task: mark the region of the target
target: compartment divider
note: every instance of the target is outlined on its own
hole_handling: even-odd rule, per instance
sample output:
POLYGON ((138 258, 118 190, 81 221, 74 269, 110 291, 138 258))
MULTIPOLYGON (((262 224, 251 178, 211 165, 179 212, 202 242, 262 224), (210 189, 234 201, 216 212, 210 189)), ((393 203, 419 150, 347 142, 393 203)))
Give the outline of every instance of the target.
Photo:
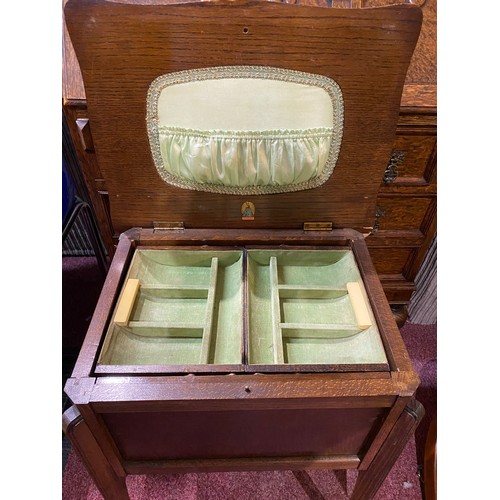
POLYGON ((176 338, 177 337, 181 338, 184 337, 201 338, 201 335, 204 328, 204 324, 197 322, 183 322, 153 321, 130 321, 127 328, 137 335, 141 335, 140 329, 149 329, 156 328, 161 330, 161 334, 157 335, 143 335, 146 336, 156 336, 176 338))
POLYGON ((241 351, 243 365, 247 366, 249 362, 250 337, 249 332, 249 301, 248 296, 249 292, 248 275, 249 266, 248 265, 248 252, 246 248, 242 248, 243 255, 241 281, 242 279, 242 288, 243 318, 243 334, 242 353, 241 351))
POLYGON ((154 284, 141 285, 141 289, 143 292, 152 291, 159 291, 163 292, 163 295, 169 298, 207 298, 208 294, 209 286, 203 285, 176 285, 154 284))
POLYGON ((348 292, 346 287, 313 286, 303 285, 293 285, 279 284, 278 287, 280 298, 296 299, 315 299, 338 298, 345 296, 348 292))
POLYGON ((272 328, 273 348, 274 364, 284 364, 284 358, 282 334, 280 325, 281 323, 279 290, 278 279, 277 260, 275 256, 271 256, 269 265, 270 267, 270 282, 271 304, 271 320, 272 328))
POLYGON ((211 262, 210 279, 206 307, 205 322, 203 332, 201 351, 200 356, 200 363, 205 364, 209 363, 210 350, 213 327, 213 320, 215 304, 215 295, 217 282, 218 266, 218 257, 212 257, 211 262))
POLYGON ((280 323, 280 327, 282 332, 282 336, 286 338, 326 339, 343 338, 351 336, 361 332, 362 330, 357 326, 350 324, 318 324, 296 323, 280 323))

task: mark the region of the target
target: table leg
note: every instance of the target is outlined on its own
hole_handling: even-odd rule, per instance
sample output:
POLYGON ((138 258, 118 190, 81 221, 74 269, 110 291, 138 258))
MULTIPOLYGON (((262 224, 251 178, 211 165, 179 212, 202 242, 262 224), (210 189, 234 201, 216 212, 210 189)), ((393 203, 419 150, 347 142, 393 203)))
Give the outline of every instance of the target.
POLYGON ((74 405, 63 414, 63 430, 83 462, 86 468, 103 496, 107 500, 129 500, 125 477, 117 475, 113 468, 109 463, 87 425, 74 405))
POLYGON ((351 500, 367 500, 372 498, 376 493, 398 458, 423 417, 425 412, 422 405, 417 401, 413 399, 407 405, 394 426, 369 467, 365 470, 359 471, 351 500))

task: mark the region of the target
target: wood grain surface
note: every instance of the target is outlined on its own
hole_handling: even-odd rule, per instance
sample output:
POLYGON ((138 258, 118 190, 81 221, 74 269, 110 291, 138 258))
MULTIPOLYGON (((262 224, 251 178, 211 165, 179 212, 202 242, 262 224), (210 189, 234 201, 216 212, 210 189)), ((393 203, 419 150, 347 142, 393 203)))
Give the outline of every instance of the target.
MULTIPOLYGON (((436 115, 436 0, 336 0, 330 1, 310 0, 288 0, 284 3, 350 9, 357 9, 371 6, 375 7, 396 3, 414 3, 421 7, 423 14, 422 29, 408 71, 403 89, 396 139, 391 149, 405 153, 404 161, 399 164, 396 177, 392 183, 381 183, 376 206, 383 205, 382 196, 395 193, 394 203, 400 205, 402 213, 412 196, 435 198, 437 190, 436 115)), ((87 144, 92 132, 85 100, 86 96, 77 59, 64 22, 63 65, 63 108, 78 158, 89 196, 103 240, 109 255, 113 256, 119 232, 114 229, 110 213, 110 204, 107 184, 94 152, 87 144), (78 124, 86 120, 84 145, 78 124)), ((367 239, 369 248, 387 296, 393 306, 404 307, 415 288, 413 281, 426 253, 429 243, 433 238, 436 226, 434 204, 430 203, 428 210, 418 212, 423 218, 418 222, 413 214, 415 227, 426 227, 428 232, 403 229, 390 220, 392 211, 387 212, 382 221, 395 229, 379 229, 367 239)), ((169 4, 171 0, 147 1, 151 4, 169 4)), ((374 206, 372 213, 371 227, 376 222, 374 206)), ((398 313, 398 318, 406 318, 405 310, 398 313)), ((127 3, 137 3, 137 0, 127 0, 127 3)))
MULTIPOLYGON (((408 70, 401 103, 403 107, 437 107, 437 47, 436 43, 437 35, 437 0, 283 0, 283 3, 290 3, 328 8, 358 8, 383 6, 406 3, 412 3, 421 7, 423 14, 423 22, 420 36, 408 70)), ((85 101, 85 90, 75 53, 64 22, 63 23, 63 99, 67 102, 85 101)), ((163 3, 181 3, 181 1, 163 0, 163 3)), ((63 5, 68 2, 64 0, 63 5)), ((147 1, 142 0, 141 4, 147 1)))
POLYGON ((324 9, 272 3, 248 2, 137 6, 93 1, 71 2, 66 5, 66 20, 82 70, 97 157, 107 185, 114 228, 118 233, 132 226, 151 227, 153 221, 183 221, 186 227, 300 228, 304 221, 321 219, 332 221, 335 227, 367 228, 371 226, 378 188, 394 138, 404 77, 419 33, 421 18, 420 9, 410 5, 371 9, 324 9), (343 90, 345 111, 344 130, 340 156, 333 174, 325 184, 313 191, 255 196, 220 195, 176 188, 162 181, 152 161, 145 123, 146 92, 153 79, 164 73, 188 69, 242 64, 272 66, 325 75, 336 80, 343 90), (255 221, 242 221, 240 207, 244 201, 252 201, 256 207, 255 221))
MULTIPOLYGON (((128 499, 124 477, 129 472, 183 472, 196 469, 211 470, 275 469, 305 466, 364 469, 355 496, 370 499, 396 459, 418 420, 418 410, 407 404, 419 382, 397 328, 362 235, 349 229, 303 232, 304 221, 330 221, 336 227, 372 230, 381 182, 393 146, 406 72, 419 34, 422 12, 414 5, 361 9, 368 1, 333 1, 337 9, 246 1, 159 5, 163 1, 147 0, 140 7, 128 1, 115 3, 98 0, 70 0, 64 12, 81 68, 86 92, 82 94, 77 78, 67 79, 66 93, 76 89, 77 101, 66 101, 77 119, 89 119, 98 170, 109 198, 113 231, 122 235, 78 361, 65 389, 77 408, 67 417, 66 428, 104 497, 128 499), (95 374, 98 353, 131 256, 137 246, 249 245, 352 246, 389 360, 386 371, 322 373, 154 374, 141 373, 95 374), (346 108, 344 138, 338 164, 329 182, 313 191, 254 197, 223 196, 177 189, 162 182, 152 162, 145 126, 145 96, 151 80, 164 73, 185 69, 240 64, 283 67, 333 77, 343 89, 346 108), (186 230, 158 233, 152 230, 153 221, 184 222, 186 230), (240 206, 248 200, 256 205, 255 221, 241 221, 240 206), (76 114, 85 97, 88 115, 76 114)), ((373 246, 380 249, 394 241, 407 241, 413 260, 419 258, 419 246, 432 228, 432 219, 416 222, 389 201, 400 193, 388 191, 386 210, 401 214, 395 228, 382 219, 373 246)), ((414 109, 406 118, 410 127, 417 114, 414 109)))

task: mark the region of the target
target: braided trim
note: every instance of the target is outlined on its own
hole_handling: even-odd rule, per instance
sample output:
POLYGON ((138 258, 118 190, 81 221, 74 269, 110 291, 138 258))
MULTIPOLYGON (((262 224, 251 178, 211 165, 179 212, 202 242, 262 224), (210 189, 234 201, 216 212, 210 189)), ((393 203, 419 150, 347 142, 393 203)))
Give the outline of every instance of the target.
MULTIPOLYGON (((162 179, 169 184, 180 188, 221 194, 250 195, 274 194, 299 191, 318 187, 325 183, 332 174, 339 156, 343 130, 344 109, 342 92, 338 84, 332 79, 325 76, 285 69, 262 66, 227 66, 187 70, 163 75, 155 79, 150 85, 147 95, 146 124, 153 159, 158 172, 162 179), (333 110, 333 128, 326 128, 331 134, 331 142, 328 157, 321 174, 302 183, 283 185, 249 186, 243 187, 212 184, 196 182, 173 175, 165 169, 160 147, 160 133, 165 129, 173 130, 173 127, 160 127, 158 123, 158 101, 162 90, 167 86, 195 81, 228 78, 249 78, 278 80, 287 82, 318 86, 326 91, 332 100, 333 110)), ((325 128, 300 131, 296 130, 262 131, 258 132, 260 138, 269 138, 271 133, 275 133, 287 138, 291 138, 290 133, 306 137, 308 133, 318 133, 325 128)), ((247 137, 253 138, 257 131, 201 131, 192 129, 199 136, 207 137, 213 132, 220 136, 229 137, 226 133, 238 138, 247 137)), ((184 131, 190 129, 177 128, 184 131)))

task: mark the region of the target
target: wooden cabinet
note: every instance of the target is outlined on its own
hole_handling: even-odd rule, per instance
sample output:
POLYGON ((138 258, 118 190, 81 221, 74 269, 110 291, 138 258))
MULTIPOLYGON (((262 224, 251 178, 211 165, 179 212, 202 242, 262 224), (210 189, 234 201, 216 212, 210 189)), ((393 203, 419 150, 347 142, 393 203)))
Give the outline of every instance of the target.
MULTIPOLYGON (((64 414, 64 428, 105 498, 128 499, 126 475, 165 472, 266 470, 317 468, 356 469, 359 475, 351 498, 361 500, 372 498, 422 417, 422 408, 414 399, 419 382, 371 259, 375 259, 391 300, 400 304, 411 295, 410 277, 425 244, 435 195, 426 191, 426 172, 414 175, 416 159, 433 148, 409 142, 407 175, 383 181, 386 160, 402 135, 394 139, 405 72, 417 41, 422 15, 414 6, 394 6, 382 9, 332 10, 253 1, 220 1, 164 6, 161 1, 137 5, 129 1, 73 0, 64 11, 79 56, 88 95, 89 122, 81 102, 66 102, 66 113, 72 120, 74 138, 111 253, 117 232, 121 235, 83 346, 65 390, 74 405, 64 414), (197 190, 182 177, 164 178, 157 166, 159 137, 168 128, 160 119, 163 110, 171 118, 180 94, 165 108, 159 108, 164 96, 156 84, 173 75, 183 83, 201 83, 208 73, 212 81, 224 80, 224 92, 203 91, 201 102, 215 95, 215 110, 184 126, 207 138, 219 166, 226 157, 214 143, 230 126, 199 125, 201 120, 217 115, 219 108, 252 110, 264 101, 266 109, 257 115, 259 127, 273 105, 267 94, 256 90, 293 75, 342 88, 342 107, 332 99, 331 118, 343 115, 341 152, 334 145, 340 128, 328 127, 334 166, 314 172, 313 182, 329 174, 322 184, 307 189, 302 182, 238 183, 200 182, 197 190), (245 98, 238 94, 233 107, 228 106, 228 88, 255 77, 245 98), (237 188, 231 197, 221 188, 237 188)), ((247 124, 232 127, 237 140, 254 141, 257 129, 276 143, 276 131, 304 134, 289 123, 262 131, 247 124)), ((250 160, 231 162, 233 174, 249 168, 250 160)), ((313 144, 304 157, 320 157, 313 144)), ((315 120, 325 109, 324 100, 312 115, 315 120)), ((299 85, 310 97, 315 85, 299 85)), ((302 102, 292 92, 287 102, 302 102)), ((275 163, 284 171, 285 160, 275 163)), ((393 164, 403 157, 394 153, 393 164)))
MULTIPOLYGON (((414 280, 436 232, 437 218, 437 166, 436 162, 437 148, 437 110, 436 83, 437 79, 436 30, 437 0, 417 0, 410 2, 420 5, 423 13, 423 23, 420 35, 407 75, 401 103, 400 115, 392 155, 380 187, 372 234, 367 239, 367 245, 389 301, 394 310, 399 309, 404 320, 406 307, 415 288, 414 280)), ((388 4, 383 0, 366 0, 361 2, 365 7, 388 4)))
POLYGON ((387 296, 393 309, 401 309, 403 314, 412 294, 415 289, 414 280, 436 232, 437 218, 437 174, 436 153, 437 147, 435 110, 414 110, 409 112, 402 106, 392 154, 380 186, 372 233, 367 239, 369 250, 387 296))
MULTIPOLYGON (((436 22, 437 0, 421 0, 411 2, 421 6, 423 13, 423 24, 419 40, 408 71, 402 97, 397 133, 391 157, 387 159, 387 170, 380 182, 380 188, 372 228, 366 242, 387 297, 394 310, 399 309, 403 318, 411 296, 415 289, 414 280, 436 231, 436 203, 437 187, 436 142, 436 22)), ((119 231, 114 228, 111 221, 106 180, 101 171, 94 151, 92 137, 92 125, 87 114, 86 99, 79 66, 66 30, 64 35, 63 82, 63 108, 104 243, 111 257, 114 253, 119 231)), ((395 3, 409 3, 386 0, 333 0, 333 6, 343 8, 375 7, 395 3)), ((303 0, 296 3, 328 7, 327 3, 320 0, 303 0)))

